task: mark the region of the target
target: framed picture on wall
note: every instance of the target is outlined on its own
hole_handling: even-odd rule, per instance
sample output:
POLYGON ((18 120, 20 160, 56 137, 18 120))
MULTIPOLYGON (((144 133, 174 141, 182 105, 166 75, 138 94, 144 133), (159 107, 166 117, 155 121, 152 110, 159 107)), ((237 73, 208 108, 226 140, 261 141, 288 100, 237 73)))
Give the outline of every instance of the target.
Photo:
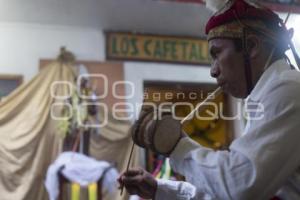
POLYGON ((22 84, 23 80, 23 76, 21 75, 6 75, 0 74, 0 100, 4 97, 8 95, 20 85, 22 84))

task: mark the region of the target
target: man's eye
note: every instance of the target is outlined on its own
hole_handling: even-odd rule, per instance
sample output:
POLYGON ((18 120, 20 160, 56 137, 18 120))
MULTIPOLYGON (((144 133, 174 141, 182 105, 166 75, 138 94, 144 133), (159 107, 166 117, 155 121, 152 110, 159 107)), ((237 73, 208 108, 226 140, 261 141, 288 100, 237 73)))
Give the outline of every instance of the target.
POLYGON ((214 47, 210 49, 210 55, 213 60, 217 58, 219 55, 221 51, 221 49, 219 48, 214 48, 214 47))
POLYGON ((214 51, 213 50, 210 54, 212 59, 216 59, 219 53, 220 52, 214 51))
POLYGON ((214 53, 212 54, 211 55, 212 59, 216 59, 217 55, 214 53))

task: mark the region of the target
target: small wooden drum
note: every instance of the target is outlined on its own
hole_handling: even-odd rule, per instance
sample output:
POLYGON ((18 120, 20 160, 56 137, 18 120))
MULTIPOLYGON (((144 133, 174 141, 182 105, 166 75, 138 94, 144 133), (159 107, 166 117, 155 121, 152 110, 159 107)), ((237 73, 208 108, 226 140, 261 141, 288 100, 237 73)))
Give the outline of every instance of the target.
POLYGON ((163 113, 161 119, 156 119, 154 115, 154 110, 149 110, 147 111, 143 111, 139 119, 133 126, 132 131, 132 136, 133 140, 138 146, 149 149, 155 152, 165 155, 169 155, 173 151, 181 136, 181 123, 173 118, 170 112, 163 113))

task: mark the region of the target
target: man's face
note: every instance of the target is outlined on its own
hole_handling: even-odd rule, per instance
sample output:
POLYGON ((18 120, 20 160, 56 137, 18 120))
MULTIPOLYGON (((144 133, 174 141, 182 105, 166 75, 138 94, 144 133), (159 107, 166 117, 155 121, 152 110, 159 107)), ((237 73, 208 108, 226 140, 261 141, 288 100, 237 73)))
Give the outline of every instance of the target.
POLYGON ((244 70, 244 64, 243 51, 239 52, 236 48, 233 40, 221 38, 217 38, 209 41, 209 49, 212 59, 211 76, 217 79, 218 85, 222 88, 224 92, 228 93, 235 97, 240 98, 245 98, 247 95, 247 91, 245 75, 244 70))

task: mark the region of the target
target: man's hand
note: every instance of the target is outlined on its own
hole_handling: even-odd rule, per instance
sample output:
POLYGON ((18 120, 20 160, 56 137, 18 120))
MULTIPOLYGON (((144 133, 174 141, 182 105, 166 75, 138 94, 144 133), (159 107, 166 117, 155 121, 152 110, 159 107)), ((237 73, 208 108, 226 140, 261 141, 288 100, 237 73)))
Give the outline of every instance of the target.
POLYGON ((149 173, 143 169, 141 168, 137 168, 139 169, 131 169, 121 175, 118 180, 121 186, 125 185, 126 190, 131 194, 136 194, 141 197, 147 199, 154 199, 157 188, 157 182, 155 178, 149 173))

